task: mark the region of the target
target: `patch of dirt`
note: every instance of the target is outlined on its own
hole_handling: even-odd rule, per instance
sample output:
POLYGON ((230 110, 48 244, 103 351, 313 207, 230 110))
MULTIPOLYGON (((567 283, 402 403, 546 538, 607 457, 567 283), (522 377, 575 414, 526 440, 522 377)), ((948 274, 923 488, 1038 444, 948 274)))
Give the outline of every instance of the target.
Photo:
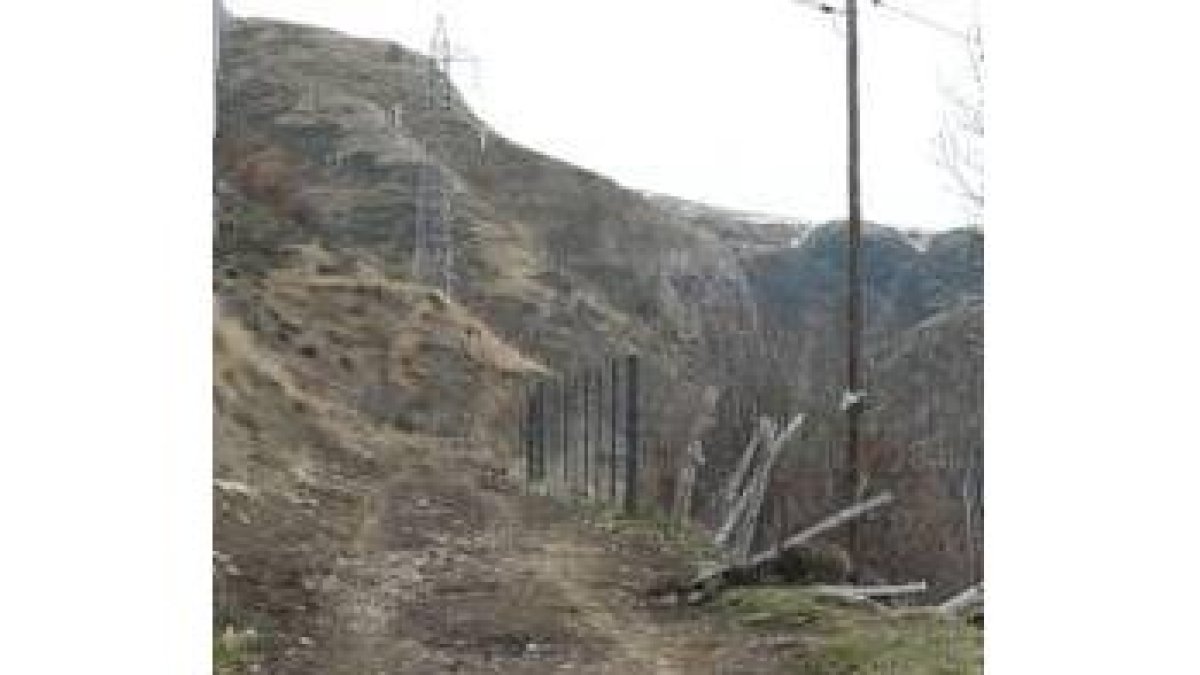
POLYGON ((274 667, 281 673, 539 673, 565 671, 584 673, 774 673, 787 660, 756 648, 756 637, 694 609, 652 609, 641 600, 641 593, 664 568, 678 565, 677 553, 651 550, 631 537, 624 540, 579 518, 579 514, 547 498, 521 495, 510 489, 492 489, 477 478, 491 469, 487 455, 442 448, 448 466, 460 470, 398 476, 382 491, 366 518, 357 553, 338 559, 321 581, 313 648, 294 651, 274 667))

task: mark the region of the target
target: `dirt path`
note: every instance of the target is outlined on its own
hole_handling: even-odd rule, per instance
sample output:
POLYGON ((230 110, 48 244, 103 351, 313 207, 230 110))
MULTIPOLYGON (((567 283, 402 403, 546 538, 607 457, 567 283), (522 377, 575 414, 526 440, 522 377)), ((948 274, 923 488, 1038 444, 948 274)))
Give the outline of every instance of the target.
POLYGON ((599 547, 569 540, 548 541, 531 563, 539 572, 539 579, 557 584, 570 604, 578 611, 581 619, 597 633, 611 640, 614 648, 608 659, 596 672, 659 673, 670 675, 687 673, 669 642, 665 640, 655 624, 645 620, 597 590, 598 565, 593 561, 604 553, 599 547))
POLYGON ((553 499, 520 494, 516 486, 496 477, 496 469, 481 452, 462 452, 423 469, 403 472, 377 494, 365 515, 357 553, 338 559, 334 572, 318 582, 322 599, 314 636, 277 670, 281 673, 322 673, 364 675, 379 673, 509 673, 664 674, 780 672, 781 663, 752 637, 697 611, 645 607, 639 591, 679 560, 651 543, 609 533, 553 499))

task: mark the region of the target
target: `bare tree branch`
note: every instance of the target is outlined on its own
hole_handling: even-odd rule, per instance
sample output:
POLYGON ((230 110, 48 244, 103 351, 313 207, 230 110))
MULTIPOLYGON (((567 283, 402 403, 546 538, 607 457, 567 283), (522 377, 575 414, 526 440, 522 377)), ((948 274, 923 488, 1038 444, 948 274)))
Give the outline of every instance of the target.
POLYGON ((935 141, 938 163, 946 172, 953 184, 953 189, 962 200, 970 217, 982 225, 984 201, 984 113, 984 78, 983 63, 984 55, 981 31, 977 27, 970 32, 969 55, 969 75, 965 86, 956 87, 942 86, 942 93, 948 104, 948 109, 944 116, 941 129, 935 141))

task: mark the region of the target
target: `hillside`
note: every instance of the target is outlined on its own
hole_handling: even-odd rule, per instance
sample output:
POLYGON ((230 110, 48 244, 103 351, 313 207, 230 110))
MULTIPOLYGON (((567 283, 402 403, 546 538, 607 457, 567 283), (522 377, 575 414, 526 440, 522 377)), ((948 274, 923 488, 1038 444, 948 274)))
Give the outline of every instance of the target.
MULTIPOLYGON (((525 385, 635 351, 645 361, 648 436, 673 453, 706 385, 718 386, 726 409, 745 394, 784 415, 804 404, 819 418, 832 410, 839 280, 837 228, 777 223, 643 193, 518 145, 489 129, 449 86, 450 107, 436 116, 428 103, 427 61, 408 50, 319 28, 233 17, 222 37, 215 147, 214 340, 214 575, 218 664, 228 672, 335 673, 545 672, 559 668, 598 673, 781 672, 825 649, 826 638, 699 609, 645 606, 644 589, 710 556, 699 535, 616 518, 604 508, 572 506, 522 492, 514 425, 525 385), (412 256, 421 182, 433 168, 446 177, 455 275, 445 290, 414 277, 412 256)), ((933 237, 924 251, 882 226, 867 233, 873 353, 878 353, 881 435, 913 416, 919 394, 903 387, 913 374, 928 372, 935 387, 958 376, 940 365, 981 363, 981 351, 961 349, 953 316, 982 292, 981 234, 950 233, 933 237)), ((937 438, 940 445, 982 434, 973 417, 953 439, 929 433, 963 414, 960 408, 934 407, 932 427, 907 426, 895 441, 909 447, 937 438)), ((742 440, 713 440, 708 483, 727 471, 742 440)), ((669 494, 674 455, 650 477, 652 506, 669 494)), ((979 635, 955 630, 951 638, 974 656, 979 635)), ((972 415, 976 400, 953 393, 972 415)), ((956 571, 944 575, 946 587, 962 581, 956 571)), ((850 614, 836 621, 879 621, 850 614)))

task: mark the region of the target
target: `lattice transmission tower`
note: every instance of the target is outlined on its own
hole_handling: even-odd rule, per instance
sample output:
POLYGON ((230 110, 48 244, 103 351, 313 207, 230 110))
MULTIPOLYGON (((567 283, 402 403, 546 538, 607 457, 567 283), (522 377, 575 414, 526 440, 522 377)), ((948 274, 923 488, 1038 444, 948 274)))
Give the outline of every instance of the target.
POLYGON ((450 294, 457 280, 455 272, 456 244, 453 231, 452 176, 446 168, 453 151, 453 116, 454 88, 450 71, 455 64, 468 63, 478 66, 478 59, 456 48, 450 41, 445 15, 438 13, 430 45, 426 70, 425 99, 428 126, 427 149, 428 161, 418 166, 415 176, 416 213, 415 218, 414 249, 412 261, 414 279, 435 286, 450 294))

